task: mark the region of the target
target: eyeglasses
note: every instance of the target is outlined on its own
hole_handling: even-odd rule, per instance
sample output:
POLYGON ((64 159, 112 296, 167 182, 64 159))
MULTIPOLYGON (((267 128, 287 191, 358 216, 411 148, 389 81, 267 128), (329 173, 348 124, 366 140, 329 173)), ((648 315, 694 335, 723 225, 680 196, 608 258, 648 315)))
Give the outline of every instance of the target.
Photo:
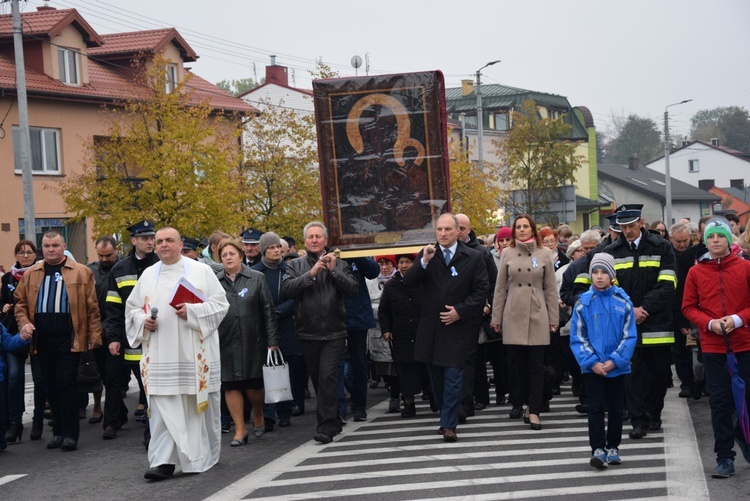
POLYGON ((35 255, 36 253, 37 252, 29 251, 20 251, 15 255, 26 256, 35 255))

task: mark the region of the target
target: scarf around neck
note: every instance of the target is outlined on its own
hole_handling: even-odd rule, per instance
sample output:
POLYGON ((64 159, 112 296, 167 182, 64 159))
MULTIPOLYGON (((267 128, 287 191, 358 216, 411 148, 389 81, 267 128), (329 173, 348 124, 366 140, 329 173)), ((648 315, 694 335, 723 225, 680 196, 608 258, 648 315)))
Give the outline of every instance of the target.
POLYGON ((282 257, 276 260, 271 260, 264 258, 266 257, 261 257, 261 261, 266 267, 272 269, 278 269, 282 261, 282 257))
POLYGON ((19 262, 16 262, 11 268, 11 274, 16 280, 20 282, 26 270, 28 270, 33 264, 27 267, 22 268, 19 262))

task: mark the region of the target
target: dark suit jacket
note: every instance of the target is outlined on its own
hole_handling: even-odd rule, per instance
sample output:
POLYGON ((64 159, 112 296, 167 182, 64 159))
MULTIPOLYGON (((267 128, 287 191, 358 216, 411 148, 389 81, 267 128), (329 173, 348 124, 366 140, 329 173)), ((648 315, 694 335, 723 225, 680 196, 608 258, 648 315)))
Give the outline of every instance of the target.
POLYGON ((441 249, 436 244, 436 254, 424 269, 421 264, 422 252, 419 253, 415 262, 404 278, 404 283, 409 287, 422 287, 421 317, 417 333, 414 358, 419 361, 446 367, 464 367, 472 341, 476 343, 476 333, 489 290, 489 283, 487 270, 481 254, 458 241, 458 247, 450 263, 446 265, 441 249), (445 305, 453 306, 460 316, 460 320, 450 325, 441 322, 439 314, 446 310, 445 305))

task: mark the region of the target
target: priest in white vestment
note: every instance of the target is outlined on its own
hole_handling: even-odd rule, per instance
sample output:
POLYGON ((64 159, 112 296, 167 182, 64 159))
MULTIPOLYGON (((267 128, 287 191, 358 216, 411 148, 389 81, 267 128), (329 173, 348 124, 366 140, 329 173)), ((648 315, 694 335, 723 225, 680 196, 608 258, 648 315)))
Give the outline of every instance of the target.
POLYGON ((176 465, 180 465, 182 472, 204 472, 218 462, 220 450, 220 355, 217 329, 229 307, 224 291, 210 266, 180 256, 182 244, 178 231, 172 228, 163 228, 156 232, 155 249, 161 261, 146 269, 130 295, 126 305, 126 330, 129 343, 134 347, 142 345, 141 372, 150 412, 151 441, 148 447, 148 458, 150 466, 144 477, 150 480, 163 480, 172 476, 176 465), (206 301, 199 304, 177 304, 177 309, 169 304, 173 291, 182 277, 205 295, 206 301))

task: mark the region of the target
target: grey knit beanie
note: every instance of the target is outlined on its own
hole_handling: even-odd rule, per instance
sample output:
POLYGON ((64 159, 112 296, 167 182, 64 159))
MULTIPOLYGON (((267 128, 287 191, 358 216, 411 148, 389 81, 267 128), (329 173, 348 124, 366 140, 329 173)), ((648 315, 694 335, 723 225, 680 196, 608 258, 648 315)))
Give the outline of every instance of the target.
POLYGON ((280 238, 276 233, 272 232, 267 232, 262 235, 259 240, 260 252, 261 256, 264 256, 266 250, 269 246, 276 245, 281 245, 280 238))
POLYGON ((610 279, 614 280, 616 277, 614 266, 614 260, 613 256, 605 252, 602 252, 595 254, 591 261, 589 269, 589 274, 593 274, 594 270, 598 269, 602 270, 609 275, 610 279))

